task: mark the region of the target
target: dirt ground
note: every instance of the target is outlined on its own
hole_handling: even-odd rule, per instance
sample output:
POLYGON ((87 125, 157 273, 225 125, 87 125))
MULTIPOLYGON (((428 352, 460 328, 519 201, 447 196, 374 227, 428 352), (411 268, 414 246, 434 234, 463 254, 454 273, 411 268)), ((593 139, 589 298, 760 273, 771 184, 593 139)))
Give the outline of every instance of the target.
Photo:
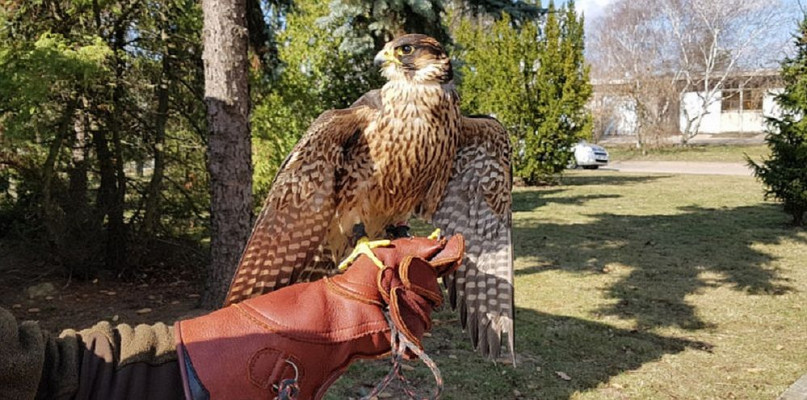
POLYGON ((162 322, 171 323, 179 318, 200 314, 200 310, 196 308, 201 294, 202 286, 200 279, 191 272, 157 266, 140 270, 128 279, 117 278, 114 274, 101 275, 97 278, 85 280, 74 279, 63 267, 47 262, 34 252, 24 250, 19 246, 0 241, 0 306, 11 311, 19 321, 28 320, 38 321, 44 328, 57 332, 67 328, 80 329, 89 327, 102 320, 106 320, 115 324, 124 323, 133 324, 162 322), (46 287, 49 282, 52 288, 46 287))

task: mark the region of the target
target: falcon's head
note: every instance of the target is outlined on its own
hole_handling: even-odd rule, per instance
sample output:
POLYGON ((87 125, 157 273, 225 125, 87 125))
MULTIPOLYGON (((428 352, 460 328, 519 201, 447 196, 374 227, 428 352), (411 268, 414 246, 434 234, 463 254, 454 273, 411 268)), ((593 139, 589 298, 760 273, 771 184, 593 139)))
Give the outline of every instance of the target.
POLYGON ((382 73, 389 81, 406 80, 415 83, 447 83, 453 79, 453 73, 449 57, 440 43, 432 37, 420 34, 408 34, 399 37, 387 43, 374 59, 374 63, 381 68, 382 73))

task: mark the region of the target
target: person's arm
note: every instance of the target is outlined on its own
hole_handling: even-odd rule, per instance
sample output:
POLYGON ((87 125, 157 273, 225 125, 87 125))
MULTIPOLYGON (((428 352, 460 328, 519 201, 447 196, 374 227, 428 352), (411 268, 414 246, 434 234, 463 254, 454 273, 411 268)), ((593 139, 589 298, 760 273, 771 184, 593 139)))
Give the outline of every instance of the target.
POLYGON ((146 399, 165 400, 182 398, 183 394, 173 336, 173 328, 162 324, 131 326, 124 324, 114 327, 103 321, 90 328, 79 331, 65 330, 57 337, 30 320, 17 324, 13 315, 0 307, 0 400, 61 399, 146 399))
POLYGON ((457 235, 447 241, 416 238, 395 240, 392 246, 373 250, 386 267, 381 270, 366 257, 361 257, 343 274, 310 283, 298 284, 236 304, 198 318, 178 322, 173 328, 161 323, 134 327, 124 324, 113 327, 105 321, 82 331, 67 330, 55 337, 32 321, 17 323, 13 315, 0 307, 0 400, 58 399, 198 399, 272 399, 284 391, 296 399, 321 398, 327 389, 356 358, 380 358, 391 352, 391 323, 399 333, 393 341, 405 341, 420 349, 422 336, 431 326, 430 312, 443 300, 437 278, 456 269, 462 258, 465 242, 457 235))

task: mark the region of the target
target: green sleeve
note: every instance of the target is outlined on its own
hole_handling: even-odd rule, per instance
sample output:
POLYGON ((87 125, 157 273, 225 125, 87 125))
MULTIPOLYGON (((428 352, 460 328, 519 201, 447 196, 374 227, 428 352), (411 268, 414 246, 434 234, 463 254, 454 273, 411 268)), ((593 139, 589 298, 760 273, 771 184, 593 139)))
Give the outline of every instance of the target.
POLYGON ((17 324, 14 316, 0 307, 0 392, 2 400, 33 399, 182 399, 182 390, 173 337, 173 329, 161 323, 133 327, 123 324, 113 327, 108 322, 101 322, 90 328, 79 331, 65 330, 57 338, 41 328, 34 322, 28 321, 17 324))

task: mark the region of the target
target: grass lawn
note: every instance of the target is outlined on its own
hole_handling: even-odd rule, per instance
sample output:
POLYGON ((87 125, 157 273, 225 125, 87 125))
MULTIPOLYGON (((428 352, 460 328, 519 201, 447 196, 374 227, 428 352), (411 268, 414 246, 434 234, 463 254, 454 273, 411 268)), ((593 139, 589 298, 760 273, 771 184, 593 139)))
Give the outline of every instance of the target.
MULTIPOLYGON (((516 324, 517 368, 484 360, 472 351, 452 312, 442 311, 425 346, 440 366, 445 382, 444 399, 774 399, 807 370, 807 232, 787 226, 789 219, 776 204, 763 201, 761 185, 751 177, 709 176, 630 175, 604 171, 573 171, 566 176, 562 186, 517 190, 514 194, 514 231, 516 266, 516 324)), ((358 398, 386 373, 386 363, 378 361, 355 365, 330 392, 331 399, 358 398)), ((414 364, 417 369, 407 372, 423 391, 434 386, 425 367, 414 364)), ((401 398, 398 391, 386 398, 401 398)))
POLYGON ((723 162, 746 162, 746 154, 756 161, 760 160, 765 156, 769 156, 769 148, 765 145, 696 145, 688 147, 669 147, 652 150, 648 150, 646 154, 629 146, 606 146, 612 162, 633 160, 631 161, 700 161, 723 162))

